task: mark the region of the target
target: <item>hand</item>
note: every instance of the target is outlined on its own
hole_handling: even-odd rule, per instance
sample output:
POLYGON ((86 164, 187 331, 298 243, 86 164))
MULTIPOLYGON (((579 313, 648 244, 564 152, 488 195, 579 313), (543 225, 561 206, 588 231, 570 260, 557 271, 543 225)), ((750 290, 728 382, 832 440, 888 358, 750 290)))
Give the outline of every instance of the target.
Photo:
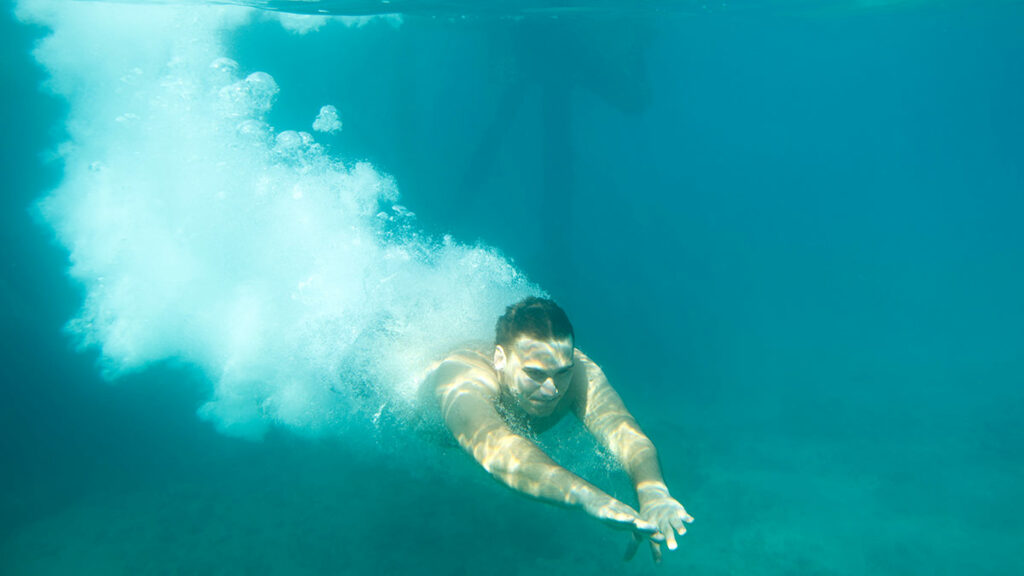
MULTIPOLYGON (((660 562, 661 558, 660 542, 666 542, 670 551, 677 548, 676 534, 681 536, 687 532, 684 523, 691 523, 693 519, 679 502, 671 497, 666 486, 660 483, 652 483, 645 486, 638 487, 638 496, 641 506, 641 517, 657 527, 657 532, 649 536, 652 552, 655 562, 660 562)), ((631 558, 635 553, 641 541, 635 534, 626 554, 627 559, 631 558)))
POLYGON ((636 534, 650 537, 658 530, 657 526, 646 520, 636 510, 622 502, 604 493, 596 493, 589 496, 583 503, 584 509, 587 513, 613 528, 632 531, 636 534))

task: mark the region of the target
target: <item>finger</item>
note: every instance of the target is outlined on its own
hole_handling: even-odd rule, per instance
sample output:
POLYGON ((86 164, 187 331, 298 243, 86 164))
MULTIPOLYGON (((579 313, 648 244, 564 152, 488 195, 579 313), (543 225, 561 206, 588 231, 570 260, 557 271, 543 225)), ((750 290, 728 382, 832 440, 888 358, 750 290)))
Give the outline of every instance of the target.
POLYGON ((627 546, 623 561, 629 561, 634 557, 638 549, 644 538, 638 533, 634 532, 627 546))
POLYGON ((626 523, 633 523, 635 520, 635 516, 622 512, 610 512, 605 515, 605 519, 611 520, 615 522, 626 523))
POLYGON ((681 519, 677 518, 671 518, 670 522, 672 526, 680 536, 684 535, 687 531, 681 519))
POLYGON ((635 531, 639 531, 645 533, 650 533, 657 530, 656 526, 636 516, 621 512, 602 512, 598 517, 610 527, 614 529, 635 531))
POLYGON ((676 538, 671 526, 666 523, 663 529, 663 534, 665 535, 665 539, 667 546, 669 550, 677 550, 677 545, 676 538))
POLYGON ((637 530, 646 534, 652 534, 658 531, 658 527, 654 524, 648 521, 641 518, 634 518, 634 524, 637 530))
POLYGON ((659 543, 651 539, 650 544, 653 559, 656 564, 660 564, 662 560, 662 555, 661 548, 659 543))
POLYGON ((603 510, 598 515, 600 519, 613 523, 622 524, 632 524, 636 521, 636 516, 619 511, 609 510, 603 510))

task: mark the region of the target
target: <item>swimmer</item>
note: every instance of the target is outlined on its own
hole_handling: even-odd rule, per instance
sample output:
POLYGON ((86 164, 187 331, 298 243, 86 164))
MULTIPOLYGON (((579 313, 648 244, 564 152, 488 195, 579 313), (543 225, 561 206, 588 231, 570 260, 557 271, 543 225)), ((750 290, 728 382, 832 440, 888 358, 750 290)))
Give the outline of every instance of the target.
POLYGON ((530 297, 509 307, 497 323, 494 347, 476 346, 454 352, 435 367, 424 382, 425 389, 440 406, 442 419, 459 444, 491 475, 516 491, 544 501, 579 509, 612 527, 633 532, 625 558, 630 560, 643 540, 648 539, 655 562, 660 562, 662 542, 671 550, 677 549, 676 535, 682 536, 693 519, 665 487, 654 444, 648 439, 608 382, 600 367, 574 346, 574 331, 564 311, 551 300, 530 297), (574 414, 595 438, 615 456, 633 481, 639 504, 639 512, 553 461, 528 436, 548 429, 569 413, 574 414))

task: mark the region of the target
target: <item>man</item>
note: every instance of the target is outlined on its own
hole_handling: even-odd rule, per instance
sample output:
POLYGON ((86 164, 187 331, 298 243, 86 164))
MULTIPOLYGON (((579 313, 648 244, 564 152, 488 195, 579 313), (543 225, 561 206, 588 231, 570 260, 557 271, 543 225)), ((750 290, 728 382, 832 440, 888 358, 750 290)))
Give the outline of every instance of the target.
POLYGON ((564 311, 551 300, 530 297, 508 308, 497 324, 494 350, 466 349, 452 353, 431 372, 424 384, 440 405, 442 418, 460 445, 497 479, 521 493, 552 503, 578 508, 611 526, 632 531, 634 538, 626 554, 631 558, 644 538, 649 538, 655 561, 661 561, 660 543, 665 542, 670 550, 677 549, 676 534, 683 535, 692 518, 670 494, 664 482, 653 443, 644 434, 598 366, 574 346, 574 331, 564 311), (570 412, 576 415, 597 440, 617 458, 633 481, 640 506, 639 512, 554 462, 551 458, 526 436, 545 431, 570 412))

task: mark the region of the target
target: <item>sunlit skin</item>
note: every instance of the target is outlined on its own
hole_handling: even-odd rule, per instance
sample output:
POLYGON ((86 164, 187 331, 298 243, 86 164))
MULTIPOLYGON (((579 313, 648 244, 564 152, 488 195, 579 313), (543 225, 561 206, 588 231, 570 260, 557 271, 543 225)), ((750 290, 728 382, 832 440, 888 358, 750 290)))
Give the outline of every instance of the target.
POLYGON ((661 542, 671 550, 677 549, 677 538, 686 532, 685 524, 693 520, 664 484, 655 448, 626 408, 598 365, 576 348, 571 339, 539 340, 522 335, 508 347, 496 346, 490 358, 481 350, 461 350, 450 355, 433 370, 426 382, 439 403, 445 423, 460 445, 486 470, 503 483, 524 494, 553 503, 581 509, 612 527, 632 531, 634 537, 626 555, 631 558, 642 541, 648 538, 656 562, 661 560, 661 542), (534 432, 542 432, 571 412, 615 456, 632 479, 640 506, 640 512, 604 492, 594 485, 556 463, 533 442, 518 430, 518 422, 526 422, 534 432))

